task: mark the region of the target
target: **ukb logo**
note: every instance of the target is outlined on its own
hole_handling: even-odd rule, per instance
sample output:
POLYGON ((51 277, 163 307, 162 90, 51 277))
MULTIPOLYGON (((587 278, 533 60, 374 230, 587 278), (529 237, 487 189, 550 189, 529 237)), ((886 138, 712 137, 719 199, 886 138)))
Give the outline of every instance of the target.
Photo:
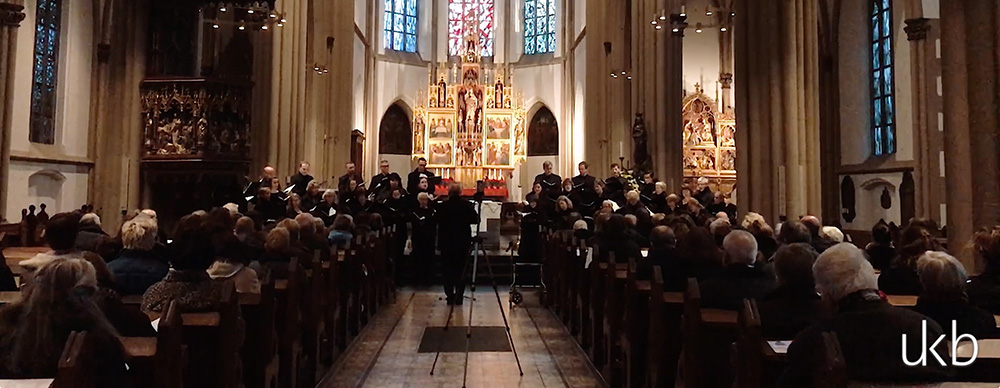
MULTIPOLYGON (((951 334, 950 349, 951 365, 956 366, 967 366, 972 364, 976 359, 978 355, 978 343, 976 338, 970 334, 957 334, 957 324, 953 319, 951 327, 952 329, 951 334), (963 340, 968 340, 972 345, 972 354, 970 359, 963 361, 957 359, 958 344, 963 340)), ((941 366, 946 366, 948 365, 942 357, 938 354, 936 349, 942 341, 946 339, 946 334, 941 334, 929 347, 927 343, 928 339, 927 322, 925 319, 922 323, 922 345, 920 357, 914 361, 907 360, 907 334, 902 334, 902 358, 905 365, 910 366, 926 366, 928 352, 932 355, 941 366)))

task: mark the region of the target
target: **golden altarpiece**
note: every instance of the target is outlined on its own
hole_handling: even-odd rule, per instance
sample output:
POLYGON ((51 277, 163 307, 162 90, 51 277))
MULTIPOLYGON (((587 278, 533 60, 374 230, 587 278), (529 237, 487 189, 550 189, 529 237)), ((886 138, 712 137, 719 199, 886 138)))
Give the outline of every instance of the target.
POLYGON ((729 194, 734 189, 736 182, 736 122, 732 107, 724 111, 720 109, 714 100, 705 94, 700 84, 695 84, 695 91, 684 98, 682 106, 683 128, 683 154, 684 182, 690 187, 700 177, 707 177, 714 188, 729 194))
MULTIPOLYGON (((507 196, 507 183, 513 171, 527 157, 526 134, 527 125, 523 97, 512 88, 512 75, 505 65, 485 65, 482 60, 478 22, 465 22, 464 44, 457 63, 442 63, 431 69, 430 83, 426 94, 418 92, 418 103, 413 116, 413 158, 426 157, 430 170, 447 180, 460 182, 466 190, 474 190, 477 181, 487 181, 486 196, 503 198, 507 196)), ((469 20, 478 20, 473 16, 469 20)))

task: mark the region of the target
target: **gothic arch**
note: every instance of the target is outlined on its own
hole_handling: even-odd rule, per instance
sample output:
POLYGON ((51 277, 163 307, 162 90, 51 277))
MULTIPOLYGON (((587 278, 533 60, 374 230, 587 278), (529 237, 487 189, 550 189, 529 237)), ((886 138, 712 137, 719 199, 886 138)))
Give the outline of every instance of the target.
POLYGON ((378 144, 379 143, 378 154, 410 155, 412 149, 411 120, 411 111, 407 105, 401 101, 397 101, 390 105, 382 117, 380 124, 378 144))
POLYGON ((530 119, 527 136, 528 149, 527 156, 554 156, 559 154, 559 133, 558 122, 552 111, 546 105, 542 105, 535 110, 530 119))

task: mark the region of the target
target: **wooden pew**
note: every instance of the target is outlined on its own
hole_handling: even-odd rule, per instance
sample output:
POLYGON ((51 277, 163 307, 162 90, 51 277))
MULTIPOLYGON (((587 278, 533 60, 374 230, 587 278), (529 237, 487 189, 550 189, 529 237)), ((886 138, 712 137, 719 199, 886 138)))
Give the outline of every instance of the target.
POLYGON ((650 284, 648 339, 648 360, 646 378, 646 385, 650 387, 674 387, 681 350, 682 339, 681 332, 681 320, 684 303, 684 294, 679 292, 665 292, 664 287, 662 270, 659 266, 655 266, 650 284))
POLYGON ((156 337, 121 337, 122 344, 126 354, 130 377, 133 387, 147 387, 180 388, 184 386, 184 367, 186 363, 186 350, 183 344, 183 322, 181 312, 177 301, 170 301, 165 311, 159 318, 156 337))
POLYGON ((242 316, 246 326, 246 335, 241 353, 243 364, 243 383, 246 388, 270 388, 277 387, 278 381, 279 361, 277 348, 276 315, 276 302, 274 286, 274 281, 269 272, 264 272, 260 280, 261 284, 260 293, 256 294, 248 293, 239 293, 238 297, 242 316))
POLYGON ((287 267, 287 277, 275 280, 276 309, 277 313, 276 325, 278 336, 279 369, 278 378, 280 387, 297 387, 300 363, 302 358, 301 329, 301 314, 300 307, 302 288, 302 269, 297 258, 292 258, 287 267))
POLYGON ((604 318, 601 323, 603 328, 604 352, 604 358, 603 377, 613 386, 623 385, 625 368, 621 345, 624 310, 625 290, 626 286, 629 258, 616 258, 613 252, 610 252, 603 276, 605 294, 604 301, 604 318))
POLYGON ((639 387, 646 383, 645 377, 647 363, 648 345, 648 339, 650 320, 649 300, 652 288, 650 281, 641 281, 637 279, 637 267, 635 258, 629 258, 624 300, 623 329, 621 337, 622 351, 626 386, 633 387, 639 387))
POLYGON ((762 388, 762 369, 764 356, 763 347, 768 345, 763 339, 760 318, 756 305, 756 301, 744 299, 738 317, 738 321, 740 333, 738 341, 734 345, 731 361, 732 367, 735 373, 733 388, 762 388))
POLYGON ((96 388, 98 384, 97 378, 93 371, 87 365, 95 350, 92 342, 88 340, 86 332, 72 332, 69 336, 59 360, 57 374, 51 386, 53 388, 96 388))
POLYGON ((326 290, 326 272, 322 269, 321 250, 315 250, 308 269, 304 272, 308 291, 302 294, 302 348, 305 356, 302 361, 303 371, 299 385, 311 387, 325 375, 324 358, 328 343, 325 320, 326 290))
POLYGON ((731 345, 737 339, 737 313, 733 311, 701 308, 701 297, 697 279, 689 278, 684 302, 682 372, 685 387, 714 387, 731 386, 732 372, 728 363, 731 345))
POLYGON ((334 354, 338 354, 346 349, 347 343, 346 316, 347 296, 344 285, 345 280, 342 271, 343 263, 346 257, 346 251, 338 249, 334 253, 324 264, 328 267, 328 287, 327 296, 330 304, 326 310, 326 315, 327 332, 332 338, 332 350, 334 354))
POLYGON ((588 317, 590 346, 588 350, 588 354, 594 366, 599 369, 603 367, 605 362, 604 335, 604 329, 603 331, 605 291, 604 272, 607 268, 607 263, 601 263, 597 261, 599 254, 599 247, 595 245, 593 254, 594 260, 589 268, 590 288, 590 299, 588 307, 589 315, 588 317))
POLYGON ((242 345, 245 328, 240 316, 236 290, 231 281, 226 283, 217 312, 193 313, 183 313, 181 317, 183 324, 183 341, 188 349, 188 362, 185 368, 185 387, 210 387, 237 388, 242 385, 242 372, 240 368, 240 349, 242 345))
MULTIPOLYGON (((586 266, 586 259, 589 253, 592 257, 596 256, 597 247, 590 247, 585 245, 581 245, 580 264, 576 278, 577 282, 576 289, 577 289, 576 308, 577 323, 579 327, 577 335, 577 341, 584 350, 590 351, 592 346, 593 330, 593 323, 590 318, 591 298, 591 279, 590 268, 586 266)), ((598 265, 595 263, 591 263, 591 266, 598 265)))

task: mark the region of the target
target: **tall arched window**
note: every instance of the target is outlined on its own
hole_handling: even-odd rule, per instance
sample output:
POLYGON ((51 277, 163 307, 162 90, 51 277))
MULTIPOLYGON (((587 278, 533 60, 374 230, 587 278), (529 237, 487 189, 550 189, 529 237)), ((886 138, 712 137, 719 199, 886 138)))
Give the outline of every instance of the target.
POLYGON ((38 0, 36 12, 33 78, 30 111, 29 141, 37 143, 54 144, 55 138, 56 86, 57 82, 60 34, 61 26, 61 0, 38 0))
POLYGON ((527 156, 547 156, 558 155, 559 151, 559 132, 557 120, 552 112, 547 107, 543 106, 532 116, 529 124, 527 136, 528 148, 527 156))
POLYGON ((416 52, 417 48, 417 0, 385 0, 384 37, 384 47, 391 50, 407 52, 416 52))
POLYGON ((380 123, 379 138, 379 154, 407 155, 411 153, 412 147, 412 139, 410 118, 405 109, 397 103, 390 106, 384 114, 380 123))
POLYGON ((536 54, 551 53, 555 52, 556 44, 555 32, 556 30, 556 0, 525 0, 524 15, 524 53, 528 55, 536 54))
POLYGON ((873 151, 875 155, 883 155, 895 153, 896 149, 895 139, 894 102, 893 94, 894 90, 894 84, 892 70, 893 66, 891 0, 872 0, 870 25, 871 37, 871 55, 872 115, 873 151))
POLYGON ((479 28, 481 53, 482 56, 493 56, 494 36, 494 0, 449 0, 449 55, 459 55, 464 37, 464 27, 466 21, 476 22, 479 28))

